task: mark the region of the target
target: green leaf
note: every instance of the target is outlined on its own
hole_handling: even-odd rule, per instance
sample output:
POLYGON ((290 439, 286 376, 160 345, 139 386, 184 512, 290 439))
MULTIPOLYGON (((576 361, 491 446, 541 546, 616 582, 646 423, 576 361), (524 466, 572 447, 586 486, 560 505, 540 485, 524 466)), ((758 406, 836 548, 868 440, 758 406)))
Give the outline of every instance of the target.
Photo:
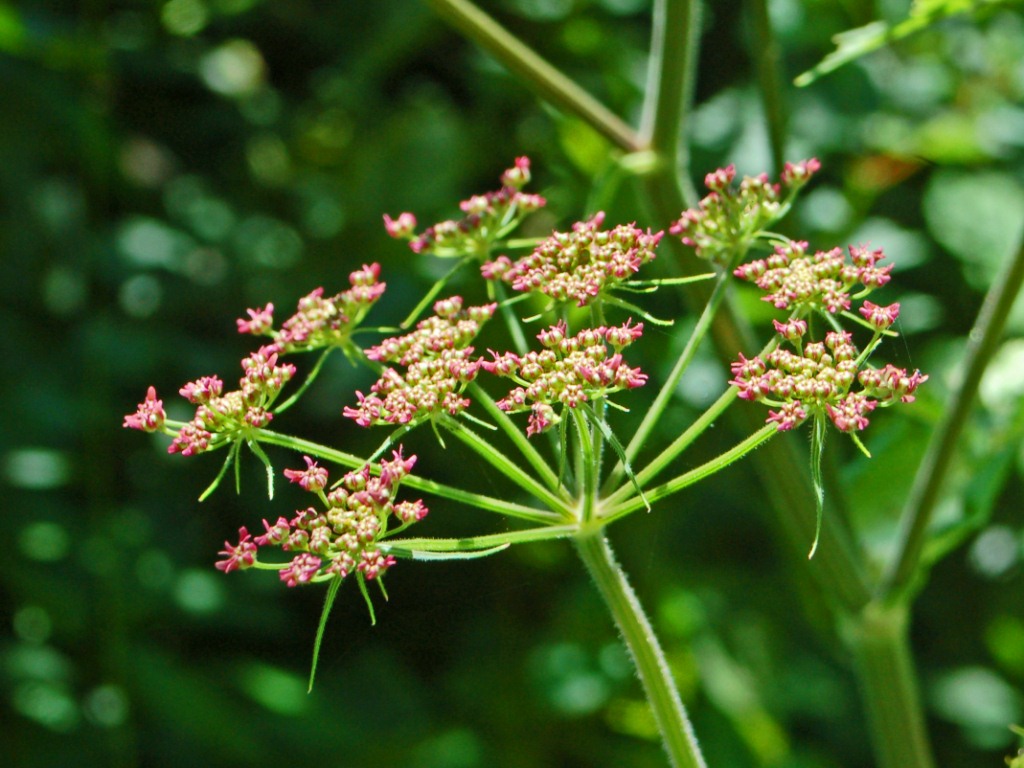
POLYGON ((484 549, 461 551, 432 551, 420 549, 406 549, 389 545, 381 542, 380 548, 394 555, 414 560, 429 561, 462 560, 476 559, 492 555, 507 549, 510 545, 508 542, 484 549))
POLYGON ((598 417, 595 411, 589 405, 585 405, 586 412, 591 422, 596 425, 605 439, 617 455, 622 465, 624 472, 629 479, 645 507, 647 512, 651 512, 651 507, 640 486, 623 447, 604 419, 598 417))
POLYGON ((274 496, 274 471, 271 463, 265 452, 262 449, 257 441, 249 439, 247 444, 250 449, 260 460, 264 464, 267 473, 268 497, 271 501, 274 496))
POLYGON ((342 577, 339 575, 331 581, 327 591, 315 639, 310 673, 307 692, 311 692, 313 687, 321 645, 326 626, 327 620, 342 582, 342 577))
POLYGON ((805 87, 821 77, 867 54, 880 49, 889 44, 903 39, 953 16, 976 11, 984 7, 1016 3, 1020 0, 917 0, 912 6, 907 18, 894 26, 879 20, 835 35, 833 39, 837 47, 814 67, 798 76, 793 83, 799 87, 805 87))
POLYGON ((816 523, 814 539, 807 559, 813 558, 819 542, 823 513, 823 508, 825 491, 822 470, 822 459, 827 429, 827 421, 823 413, 818 412, 814 416, 810 456, 810 467, 816 505, 816 523))

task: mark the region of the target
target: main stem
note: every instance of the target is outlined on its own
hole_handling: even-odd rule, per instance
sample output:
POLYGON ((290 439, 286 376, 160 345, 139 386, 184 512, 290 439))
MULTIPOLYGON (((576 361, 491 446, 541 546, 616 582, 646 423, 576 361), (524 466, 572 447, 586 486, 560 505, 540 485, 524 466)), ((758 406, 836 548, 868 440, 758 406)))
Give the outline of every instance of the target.
POLYGON ((595 582, 601 595, 610 611, 635 663, 647 699, 652 709, 662 737, 664 747, 674 768, 707 768, 693 730, 677 690, 663 651, 637 597, 602 531, 596 530, 582 533, 575 538, 576 549, 595 582))
POLYGON ((919 698, 907 632, 907 606, 902 604, 886 606, 874 601, 849 623, 844 634, 848 645, 852 650, 866 708, 875 754, 880 768, 934 768, 935 763, 932 757, 919 698))

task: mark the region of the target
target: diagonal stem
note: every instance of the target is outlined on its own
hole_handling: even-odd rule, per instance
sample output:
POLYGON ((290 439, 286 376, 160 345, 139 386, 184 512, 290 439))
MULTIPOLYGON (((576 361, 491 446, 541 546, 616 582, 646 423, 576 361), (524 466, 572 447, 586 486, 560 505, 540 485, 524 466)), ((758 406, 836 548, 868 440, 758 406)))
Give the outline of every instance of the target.
POLYGON ((641 142, 635 131, 606 107, 508 31, 469 0, 425 0, 437 15, 492 55, 516 76, 520 82, 557 107, 579 117, 617 146, 630 152, 642 149, 641 142))
POLYGON ((951 404, 934 433, 916 474, 901 520, 898 548, 884 579, 881 592, 884 598, 892 598, 909 586, 917 572, 925 542, 927 528, 978 390, 982 376, 996 350, 1011 309, 1024 281, 1024 248, 1020 248, 1006 264, 987 294, 975 324, 970 333, 964 363, 964 372, 958 388, 953 392, 951 404))

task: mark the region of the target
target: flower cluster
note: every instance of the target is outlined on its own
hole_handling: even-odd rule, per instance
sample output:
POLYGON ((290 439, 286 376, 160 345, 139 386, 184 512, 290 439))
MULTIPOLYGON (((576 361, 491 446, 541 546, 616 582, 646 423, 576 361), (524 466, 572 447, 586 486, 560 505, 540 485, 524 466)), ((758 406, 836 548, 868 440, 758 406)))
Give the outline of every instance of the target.
POLYGON ((685 211, 669 230, 671 234, 679 236, 685 245, 695 248, 698 256, 724 265, 737 251, 742 252, 763 229, 783 216, 796 193, 820 168, 820 162, 814 158, 797 163, 787 163, 780 177, 780 183, 771 183, 765 173, 755 177, 745 177, 738 186, 733 186, 736 172, 732 165, 709 174, 705 178, 705 184, 711 192, 700 201, 698 208, 685 211))
MULTIPOLYGON (((738 267, 734 272, 737 277, 754 283, 766 293, 762 300, 772 303, 777 309, 817 310, 834 314, 850 308, 852 290, 861 285, 858 295, 862 296, 888 283, 893 265, 878 266, 878 262, 885 258, 883 251, 854 246, 849 247, 850 263, 840 248, 808 254, 806 242, 790 241, 776 247, 774 253, 764 259, 759 259, 738 267)), ((891 318, 885 326, 887 314, 866 314, 861 311, 872 325, 888 327, 896 318, 891 318)), ((869 306, 879 308, 866 302, 865 307, 869 306)))
POLYGON ((743 356, 730 367, 734 378, 730 383, 739 388, 739 398, 765 403, 779 410, 770 411, 765 423, 775 423, 779 431, 794 429, 814 414, 826 415, 841 432, 858 432, 869 426, 867 415, 879 406, 886 407, 899 402, 912 403, 917 387, 929 378, 917 371, 912 374, 888 364, 882 369, 858 369, 860 355, 848 331, 829 331, 822 342, 807 342, 801 347, 799 343, 808 329, 805 321, 795 320, 787 323, 775 322, 776 330, 794 344, 795 352, 779 346, 764 356, 747 359, 743 356), (859 382, 861 389, 853 392, 853 385, 859 382))
POLYGON ((538 291, 559 302, 572 300, 582 307, 590 303, 594 298, 615 288, 638 271, 640 267, 654 259, 654 251, 664 233, 639 230, 635 225, 620 225, 611 230, 601 230, 605 215, 601 211, 588 220, 574 224, 571 233, 556 232, 528 255, 514 262, 504 255, 484 264, 480 270, 486 279, 507 281, 516 291, 538 291))
POLYGON ((513 167, 506 170, 501 177, 501 188, 496 191, 473 196, 459 204, 464 216, 460 219, 441 222, 429 227, 420 234, 416 233, 417 220, 412 213, 403 213, 393 219, 389 216, 384 216, 385 227, 389 235, 396 238, 409 240, 410 247, 414 252, 449 257, 473 254, 484 257, 488 254, 490 244, 509 233, 530 213, 542 208, 547 203, 542 196, 522 192, 523 187, 531 180, 529 158, 521 157, 516 159, 513 167))
POLYGON ((239 389, 224 393, 224 382, 216 376, 203 377, 182 387, 179 393, 197 407, 194 417, 175 431, 165 424, 166 415, 153 387, 149 388, 146 399, 140 403, 136 412, 125 417, 123 426, 150 432, 163 431, 175 436, 167 452, 190 456, 231 441, 252 428, 265 427, 273 418, 271 407, 283 388, 296 372, 295 366, 288 364, 278 365, 278 352, 272 347, 262 347, 241 362, 244 374, 239 383, 239 389))
POLYGON ((395 363, 406 368, 404 375, 393 368, 385 368, 381 377, 372 387, 369 396, 357 391, 358 407, 345 407, 344 415, 362 426, 390 424, 399 425, 419 421, 441 412, 456 415, 470 404, 461 393, 476 376, 480 363, 472 358, 474 348, 469 345, 496 310, 496 304, 464 308, 461 297, 456 296, 435 302, 433 316, 420 321, 412 333, 388 339, 366 351, 366 356, 373 361, 395 363))
POLYGON ((398 485, 414 466, 417 457, 403 458, 400 450, 394 452, 392 461, 381 462, 379 475, 372 475, 369 464, 344 476, 339 486, 326 494, 328 472, 306 456, 306 470, 285 470, 285 475, 304 489, 319 496, 324 510, 311 507, 297 511, 291 520, 281 516, 273 525, 264 519, 265 534, 253 537, 244 527, 239 530, 238 544, 227 542, 215 567, 226 573, 256 566, 259 562, 259 548, 278 547, 285 552, 296 553, 289 563, 265 566, 279 569, 280 578, 288 587, 335 578, 343 578, 354 572, 362 578, 373 580, 395 563, 394 555, 385 554, 380 545, 381 540, 424 518, 428 511, 420 500, 395 502, 398 485), (388 527, 393 516, 399 525, 389 532, 388 527))
POLYGON ((319 287, 299 301, 296 313, 283 323, 279 330, 273 330, 273 304, 267 304, 265 308, 246 310, 250 318, 237 320, 238 330, 242 333, 271 337, 274 342, 267 347, 283 353, 307 351, 329 347, 346 346, 352 334, 385 290, 387 284, 379 282, 380 266, 375 262, 349 274, 350 288, 332 297, 324 298, 324 288, 319 287))
POLYGON ((606 397, 618 391, 644 386, 647 375, 625 364, 620 351, 642 335, 643 324, 632 326, 628 320, 623 326, 586 329, 571 338, 563 321, 537 335, 544 349, 519 356, 510 352, 499 354, 492 352, 493 361, 481 361, 481 366, 490 373, 509 378, 519 385, 496 404, 506 412, 531 411, 527 432, 529 436, 542 432, 559 423, 562 417, 554 409, 554 405, 575 408, 585 401, 606 397))

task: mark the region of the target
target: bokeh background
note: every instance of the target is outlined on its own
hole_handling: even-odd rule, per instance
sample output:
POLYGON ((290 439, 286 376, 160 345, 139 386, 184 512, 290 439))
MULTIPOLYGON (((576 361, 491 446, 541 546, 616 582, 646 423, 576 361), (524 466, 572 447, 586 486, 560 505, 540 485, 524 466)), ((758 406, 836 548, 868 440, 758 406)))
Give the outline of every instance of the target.
MULTIPOLYGON (((0 576, 0 741, 4 764, 20 768, 317 764, 432 767, 663 766, 664 758, 614 629, 568 545, 530 545, 467 564, 401 563, 388 577, 390 602, 379 601, 374 628, 355 589, 343 588, 328 628, 314 693, 304 690, 323 592, 285 589, 271 574, 221 574, 211 567, 222 540, 304 503, 286 487, 268 502, 259 463, 243 462, 243 492, 224 487, 203 505, 195 500, 219 469, 218 457, 168 457, 165 441, 120 428, 151 383, 171 402, 182 383, 215 372, 231 383, 251 341, 234 333, 234 318, 271 300, 284 312, 316 285, 338 292, 352 267, 379 260, 390 289, 370 321, 395 324, 447 264, 413 255, 383 233, 381 214, 413 210, 423 223, 451 217, 462 197, 491 189, 514 157, 527 153, 550 207, 528 225, 540 235, 602 207, 616 220, 657 227, 618 171, 616 151, 587 127, 539 102, 495 62, 411 0, 324 3, 299 0, 0 1, 0 403, 0 506, 6 543, 0 576)), ((887 250, 898 269, 885 298, 903 303, 902 337, 889 353, 932 376, 917 405, 873 420, 870 463, 837 438, 829 446, 857 531, 879 556, 892 539, 899 502, 956 371, 964 341, 988 284, 1019 243, 1024 209, 1024 21, 1018 9, 996 7, 976 17, 952 20, 801 90, 785 85, 789 158, 820 157, 825 167, 785 226, 820 247, 864 241, 887 250)), ((742 464, 654 511, 615 527, 612 537, 662 636, 707 754, 717 766, 867 767, 872 760, 856 687, 834 625, 800 560, 778 543, 752 472, 742 464)), ((999 766, 1018 746, 1007 724, 1024 721, 1024 579, 1021 572, 1024 315, 1019 308, 985 383, 937 522, 954 540, 916 603, 912 633, 932 734, 942 766, 999 766)), ((647 0, 486 0, 485 8, 620 114, 635 122, 643 93, 650 9, 647 0)), ((762 41, 743 3, 706 7, 691 143, 694 177, 731 161, 745 174, 772 169, 753 60, 762 41)), ((907 12, 904 2, 781 0, 769 4, 786 83, 826 55, 836 32, 907 12)), ((357 452, 379 443, 339 415, 370 377, 338 359, 279 427, 357 452)), ((709 351, 686 380, 661 436, 671 435, 722 390, 727 374, 709 351)), ((656 377, 692 320, 683 301, 664 291, 654 313, 677 317, 677 328, 648 333, 639 360, 656 377)), ((467 456, 424 433, 410 441, 424 468, 449 481, 465 480, 467 456)), ((420 535, 494 531, 500 522, 435 501, 420 535)), ((501 494, 499 478, 474 470, 473 483, 501 494)), ((295 460, 272 452, 278 470, 295 460)))

